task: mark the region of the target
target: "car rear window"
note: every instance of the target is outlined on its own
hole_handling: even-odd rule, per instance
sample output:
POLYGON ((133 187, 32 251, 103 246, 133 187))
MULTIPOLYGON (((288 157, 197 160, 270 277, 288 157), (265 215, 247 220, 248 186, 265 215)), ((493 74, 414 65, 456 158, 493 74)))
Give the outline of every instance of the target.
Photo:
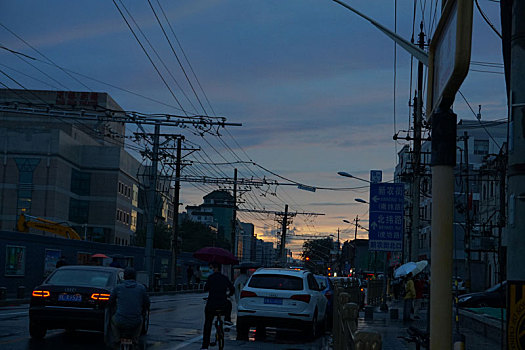
POLYGON ((47 282, 48 284, 61 285, 91 286, 94 287, 104 287, 109 285, 111 274, 110 272, 101 271, 83 270, 61 270, 59 269, 51 276, 47 282))
POLYGON ((248 285, 250 287, 264 289, 291 290, 303 290, 303 279, 298 277, 290 276, 286 275, 268 274, 258 274, 252 276, 250 281, 248 285))

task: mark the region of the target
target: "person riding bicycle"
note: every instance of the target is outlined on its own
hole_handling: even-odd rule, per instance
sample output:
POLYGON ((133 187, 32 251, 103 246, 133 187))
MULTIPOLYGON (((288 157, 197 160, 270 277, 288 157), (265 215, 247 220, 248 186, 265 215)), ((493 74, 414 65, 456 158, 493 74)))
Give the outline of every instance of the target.
POLYGON ((130 333, 132 339, 136 344, 141 333, 143 320, 143 312, 149 309, 150 305, 150 301, 145 286, 136 282, 136 271, 131 266, 124 269, 124 282, 116 286, 113 291, 108 302, 108 307, 112 310, 116 305, 116 311, 111 320, 111 326, 114 345, 118 346, 122 332, 130 333))
POLYGON ((205 320, 203 334, 203 340, 201 349, 208 349, 210 342, 212 323, 217 310, 222 310, 221 314, 224 314, 226 324, 231 324, 231 317, 232 305, 228 298, 227 292, 229 291, 229 295, 233 295, 235 290, 233 285, 229 279, 224 275, 220 273, 221 265, 215 262, 211 262, 209 265, 213 273, 209 276, 205 285, 204 290, 209 292, 207 302, 205 308, 205 320))

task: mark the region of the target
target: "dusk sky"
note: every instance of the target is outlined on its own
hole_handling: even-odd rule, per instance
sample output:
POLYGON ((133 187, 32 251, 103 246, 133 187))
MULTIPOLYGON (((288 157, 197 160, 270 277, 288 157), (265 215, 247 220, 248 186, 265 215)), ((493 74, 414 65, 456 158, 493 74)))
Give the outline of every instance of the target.
MULTIPOLYGON (((368 199, 367 183, 336 175, 340 170, 368 179, 370 169, 383 170, 383 181, 392 180, 398 152, 406 142, 391 140, 394 132, 406 137, 412 110, 407 106, 416 89, 417 61, 398 46, 396 71, 394 67, 394 42, 368 22, 334 2, 327 0, 158 0, 150 0, 199 98, 195 97, 147 1, 115 1, 141 41, 182 107, 183 111, 155 70, 112 1, 19 0, 0 3, 0 46, 38 59, 22 58, 6 50, 0 50, 1 87, 52 90, 94 91, 108 92, 124 110, 154 113, 224 116, 228 122, 243 124, 220 129, 220 137, 212 135, 199 136, 186 129, 162 130, 186 135, 188 146, 201 147, 202 151, 187 157, 195 163, 183 169, 183 175, 233 176, 233 168, 238 167, 239 178, 264 178, 286 183, 293 182, 330 189, 307 192, 290 185, 270 186, 243 192, 239 206, 248 209, 282 211, 287 203, 291 212, 325 213, 321 216, 296 215, 290 228, 294 235, 336 235, 339 227, 342 241, 353 238, 354 226, 344 223, 343 218, 352 221, 358 214, 367 228, 368 205, 355 202, 355 198, 368 199), (82 75, 71 73, 78 81, 67 75, 18 38, 13 32, 60 67, 82 75), (165 68, 142 35, 142 30, 169 70, 165 68), (253 162, 259 165, 235 163, 240 161, 253 162)), ((475 112, 481 107, 482 120, 502 119, 507 115, 500 39, 474 7, 471 71, 460 89, 475 112)), ((397 2, 397 32, 409 41, 412 35, 415 3, 415 40, 422 20, 426 35, 433 33, 439 19, 441 1, 347 0, 349 4, 393 31, 395 27, 397 2)), ((272 215, 242 212, 238 216, 242 221, 255 223, 258 238, 275 241, 275 231, 279 229, 272 215)), ((181 206, 201 204, 203 196, 219 186, 182 183, 181 206)), ((500 32, 499 2, 479 0, 480 7, 500 32)), ((459 119, 474 119, 474 114, 459 94, 453 107, 459 119)), ((288 244, 297 254, 303 242, 298 239, 291 239, 288 244)), ((366 232, 359 229, 359 237, 366 238, 366 232)))

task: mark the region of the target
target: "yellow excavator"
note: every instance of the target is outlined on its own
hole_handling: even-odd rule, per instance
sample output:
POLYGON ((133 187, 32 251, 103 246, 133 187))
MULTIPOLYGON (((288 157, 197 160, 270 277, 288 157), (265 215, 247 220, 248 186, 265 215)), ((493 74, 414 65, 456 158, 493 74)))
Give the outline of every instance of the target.
POLYGON ((70 239, 81 240, 81 238, 77 232, 73 228, 46 219, 30 216, 22 213, 18 219, 16 227, 18 231, 23 232, 29 232, 29 228, 33 228, 44 231, 48 232, 70 239))

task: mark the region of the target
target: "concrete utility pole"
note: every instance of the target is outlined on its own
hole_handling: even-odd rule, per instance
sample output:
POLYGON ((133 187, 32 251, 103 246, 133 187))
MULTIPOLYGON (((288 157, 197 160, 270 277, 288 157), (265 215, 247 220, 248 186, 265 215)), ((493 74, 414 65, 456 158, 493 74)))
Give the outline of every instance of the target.
POLYGON ((158 154, 159 152, 160 122, 156 122, 154 127, 153 144, 152 162, 150 170, 149 182, 147 192, 147 216, 145 261, 145 265, 148 276, 150 289, 152 286, 154 267, 154 249, 153 242, 155 227, 155 217, 157 213, 156 197, 157 185, 158 154))
MULTIPOLYGON (((419 204, 420 206, 420 189, 421 177, 420 173, 421 163, 421 131, 423 104, 423 62, 418 62, 418 72, 417 95, 414 99, 415 103, 414 120, 413 124, 414 130, 413 157, 412 156, 413 172, 412 197, 412 208, 410 258, 411 261, 418 261, 419 257, 419 243, 420 221, 419 204)), ((420 26, 419 40, 418 45, 422 50, 424 47, 424 41, 425 35, 422 30, 423 28, 423 22, 420 26)))
POLYGON ((286 264, 286 252, 285 248, 286 240, 287 227, 288 223, 288 204, 286 204, 283 218, 282 222, 281 237, 280 253, 279 260, 280 260, 282 264, 286 264))
POLYGON ((432 278, 430 308, 430 350, 450 349, 452 342, 452 295, 451 280, 453 268, 453 246, 454 188, 455 179, 454 174, 454 168, 456 164, 456 132, 457 128, 456 115, 450 110, 438 110, 432 115, 432 194, 433 198, 431 232, 431 274, 432 278))
POLYGON ((172 242, 171 246, 172 250, 171 269, 171 284, 176 285, 177 270, 176 272, 178 248, 179 228, 178 222, 179 214, 180 188, 181 164, 181 146, 182 138, 178 136, 177 140, 176 161, 175 178, 176 176, 173 203, 173 221, 172 242))
POLYGON ((233 195, 233 202, 232 221, 231 242, 231 252, 236 256, 237 256, 236 235, 236 227, 237 227, 236 223, 237 219, 236 215, 237 211, 237 168, 235 168, 234 171, 233 195))
POLYGON ((523 254, 525 247, 525 212, 525 78, 525 20, 525 2, 514 0, 512 4, 512 26, 510 44, 511 51, 510 84, 510 114, 508 154, 508 220, 507 224, 508 240, 507 279, 515 281, 525 281, 525 270, 523 266, 523 254))

